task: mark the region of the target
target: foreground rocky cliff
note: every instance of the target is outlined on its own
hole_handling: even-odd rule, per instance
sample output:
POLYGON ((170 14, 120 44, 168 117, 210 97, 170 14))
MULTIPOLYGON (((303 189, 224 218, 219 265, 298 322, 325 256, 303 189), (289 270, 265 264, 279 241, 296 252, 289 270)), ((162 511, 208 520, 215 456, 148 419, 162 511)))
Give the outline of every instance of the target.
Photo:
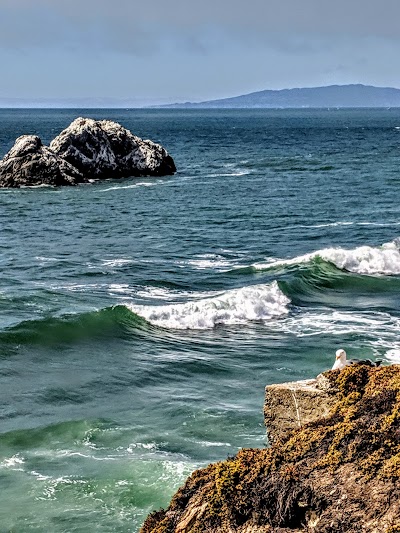
POLYGON ((50 147, 43 146, 41 139, 37 136, 27 135, 19 137, 12 148, 0 163, 0 187, 16 188, 26 186, 51 185, 74 185, 97 179, 115 179, 134 176, 160 176, 173 174, 176 170, 175 164, 172 158, 162 146, 151 141, 141 139, 117 123, 105 120, 101 121, 84 118, 77 118, 58 136, 51 142, 50 147))
POLYGON ((360 365, 325 373, 323 377, 324 388, 331 401, 330 407, 325 415, 296 429, 289 429, 275 436, 273 447, 266 449, 243 449, 234 457, 195 472, 173 498, 168 509, 151 513, 142 528, 141 533, 204 532, 249 533, 274 532, 278 533, 304 531, 320 533, 357 532, 400 533, 400 366, 372 367, 360 365))

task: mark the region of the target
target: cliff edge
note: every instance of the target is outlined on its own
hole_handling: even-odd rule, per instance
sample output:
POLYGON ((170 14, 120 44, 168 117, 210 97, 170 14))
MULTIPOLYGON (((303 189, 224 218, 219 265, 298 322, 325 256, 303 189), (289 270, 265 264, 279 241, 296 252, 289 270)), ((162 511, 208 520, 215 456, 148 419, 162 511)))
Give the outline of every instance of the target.
MULTIPOLYGON (((329 397, 330 404, 325 413, 312 421, 301 421, 301 427, 273 433, 273 446, 265 449, 243 449, 236 456, 194 472, 173 498, 168 509, 154 512, 145 521, 140 533, 188 533, 212 532, 241 533, 294 532, 337 533, 341 532, 400 533, 400 366, 372 367, 362 365, 347 367, 341 371, 328 371, 321 378, 327 393, 315 392, 314 404, 323 403, 324 394, 329 397)), ((293 421, 298 420, 295 406, 293 421)))

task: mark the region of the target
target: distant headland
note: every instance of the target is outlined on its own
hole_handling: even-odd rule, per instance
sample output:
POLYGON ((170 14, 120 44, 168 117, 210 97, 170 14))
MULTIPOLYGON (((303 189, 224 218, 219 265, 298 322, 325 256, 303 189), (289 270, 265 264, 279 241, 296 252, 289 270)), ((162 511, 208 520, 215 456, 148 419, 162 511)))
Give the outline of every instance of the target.
POLYGON ((335 85, 319 87, 276 90, 265 90, 228 98, 207 101, 196 103, 190 102, 161 106, 169 108, 377 108, 400 107, 400 89, 370 86, 359 84, 335 85))

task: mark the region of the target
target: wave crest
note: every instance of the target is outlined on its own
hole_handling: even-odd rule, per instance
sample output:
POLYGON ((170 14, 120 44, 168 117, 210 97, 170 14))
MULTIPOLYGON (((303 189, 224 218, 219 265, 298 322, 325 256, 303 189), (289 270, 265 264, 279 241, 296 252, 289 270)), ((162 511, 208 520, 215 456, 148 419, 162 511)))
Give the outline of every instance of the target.
POLYGON ((400 275, 400 240, 396 239, 379 247, 363 246, 354 249, 334 248, 328 248, 286 260, 275 260, 268 263, 262 263, 254 264, 253 267, 258 270, 263 270, 300 264, 310 262, 316 258, 320 258, 333 264, 338 268, 359 274, 372 275, 400 275))
POLYGON ((287 314, 290 301, 279 288, 278 284, 275 280, 274 283, 251 286, 227 291, 221 295, 196 301, 160 306, 146 306, 126 304, 129 309, 153 325, 170 329, 209 329, 221 324, 229 325, 246 323, 252 321, 264 321, 279 317, 287 314))

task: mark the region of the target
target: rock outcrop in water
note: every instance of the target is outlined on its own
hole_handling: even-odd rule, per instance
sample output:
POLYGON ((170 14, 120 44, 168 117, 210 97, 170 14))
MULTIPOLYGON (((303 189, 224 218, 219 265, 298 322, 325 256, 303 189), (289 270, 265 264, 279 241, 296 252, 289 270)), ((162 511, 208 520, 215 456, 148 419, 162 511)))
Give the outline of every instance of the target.
POLYGON ((386 367, 350 366, 340 371, 330 371, 324 374, 326 389, 334 398, 328 414, 295 430, 286 430, 269 449, 243 449, 236 456, 194 472, 173 498, 168 509, 154 512, 145 521, 140 533, 198 533, 202 532, 243 533, 284 533, 305 531, 319 533, 400 533, 400 365, 386 367))
POLYGON ((54 186, 63 185, 74 185, 85 181, 82 173, 64 159, 60 157, 47 147, 43 146, 41 139, 37 136, 31 135, 26 135, 18 138, 12 148, 0 163, 0 187, 16 187, 40 185, 50 185, 54 186))
POLYGON ((116 178, 135 176, 159 176, 172 174, 177 170, 173 160, 162 146, 149 140, 141 140, 119 124, 108 120, 99 121, 85 118, 78 118, 58 136, 51 142, 50 147, 54 152, 67 161, 89 178, 102 179, 111 177, 116 178))
POLYGON ((149 140, 142 140, 117 123, 109 121, 96 121, 91 119, 79 118, 51 142, 50 148, 43 145, 39 136, 27 135, 19 137, 12 148, 0 163, 0 187, 15 187, 46 185, 74 185, 96 179, 119 178, 135 176, 159 176, 173 174, 176 170, 173 159, 162 146, 149 140))

